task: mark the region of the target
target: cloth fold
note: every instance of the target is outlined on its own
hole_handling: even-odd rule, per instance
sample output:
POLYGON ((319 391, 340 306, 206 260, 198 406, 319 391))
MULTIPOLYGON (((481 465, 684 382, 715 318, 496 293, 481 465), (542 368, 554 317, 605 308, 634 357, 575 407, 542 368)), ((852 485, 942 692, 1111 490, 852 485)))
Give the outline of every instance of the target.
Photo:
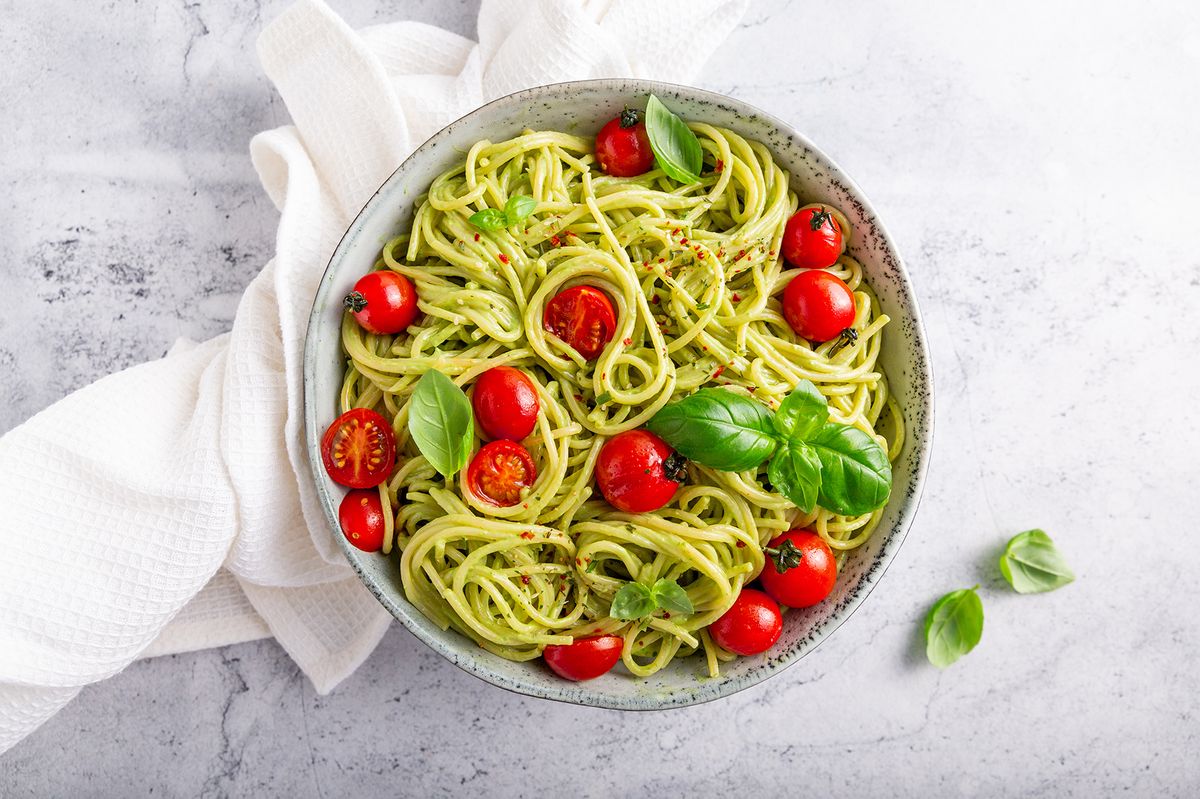
POLYGON ((245 290, 231 331, 201 344, 179 343, 163 359, 116 373, 72 394, 0 438, 0 753, 10 747, 73 698, 82 687, 115 674, 138 657, 186 651, 273 635, 322 693, 330 690, 369 656, 391 619, 353 574, 336 545, 317 500, 304 447, 302 365, 305 326, 315 289, 336 243, 358 210, 408 153, 447 123, 490 99, 534 85, 574 79, 632 76, 686 82, 741 18, 749 0, 670 0, 649 5, 633 0, 482 0, 478 43, 428 25, 400 21, 355 32, 320 0, 300 0, 268 25, 257 42, 261 63, 285 102, 295 124, 256 135, 249 150, 262 184, 281 213, 275 256, 245 290))

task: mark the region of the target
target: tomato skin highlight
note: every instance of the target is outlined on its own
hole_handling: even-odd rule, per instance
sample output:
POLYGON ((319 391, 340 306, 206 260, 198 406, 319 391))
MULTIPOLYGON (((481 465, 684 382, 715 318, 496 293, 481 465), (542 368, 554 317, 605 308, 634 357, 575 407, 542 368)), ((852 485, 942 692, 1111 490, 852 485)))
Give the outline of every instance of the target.
POLYGON ((596 159, 601 169, 608 174, 617 177, 631 177, 645 173, 653 167, 654 156, 644 121, 640 121, 638 112, 628 109, 604 125, 597 134, 595 142, 596 159))
POLYGON ((784 317, 797 335, 814 342, 825 342, 838 337, 842 332, 854 324, 855 308, 853 294, 845 282, 831 273, 821 270, 811 270, 799 274, 790 281, 784 291, 782 302, 784 317))
POLYGON ((782 615, 778 604, 766 594, 755 589, 743 588, 736 600, 729 610, 710 625, 708 629, 714 641, 723 648, 743 656, 760 654, 771 648, 779 639, 782 629, 782 615))
POLYGON ((617 509, 632 513, 650 512, 659 509, 671 501, 685 477, 684 466, 686 461, 658 436, 646 430, 636 429, 618 434, 603 445, 596 462, 595 473, 597 483, 606 500, 617 509))
POLYGON ((532 456, 522 445, 508 440, 496 440, 481 447, 468 466, 464 487, 484 503, 499 507, 510 507, 522 502, 521 490, 529 488, 536 482, 537 471, 532 456))
POLYGON ((367 552, 376 552, 382 548, 385 532, 385 522, 381 499, 377 490, 371 489, 356 489, 347 493, 339 507, 339 523, 345 537, 354 547, 367 552))
POLYGON ((517 369, 507 366, 498 366, 485 371, 476 381, 472 398, 475 420, 488 438, 519 441, 529 436, 535 427, 540 408, 540 404, 534 384, 526 374, 517 369))
POLYGON ((341 415, 330 426, 322 436, 321 454, 324 467, 334 482, 352 488, 371 488, 385 481, 395 464, 395 439, 391 424, 380 414, 370 409, 358 408, 341 415))
POLYGON ((616 316, 613 303, 604 292, 591 286, 581 285, 566 289, 558 293, 547 303, 543 315, 543 328, 574 348, 585 360, 595 360, 615 334, 616 316))
POLYGON ((781 247, 785 258, 792 266, 803 269, 824 269, 834 265, 844 250, 844 238, 842 229, 836 219, 824 206, 813 208, 801 208, 787 221, 781 247))
POLYGON ((562 678, 573 681, 581 681, 594 679, 610 671, 620 658, 623 646, 623 640, 620 636, 606 635, 579 639, 568 645, 549 645, 544 648, 542 655, 549 668, 562 678))
POLYGON ((782 605, 794 608, 812 607, 822 601, 831 593, 837 579, 837 565, 831 548, 819 535, 807 529, 797 529, 785 533, 772 540, 768 545, 768 549, 778 550, 788 541, 800 553, 800 564, 780 571, 774 557, 768 556, 766 564, 759 578, 766 593, 782 605))

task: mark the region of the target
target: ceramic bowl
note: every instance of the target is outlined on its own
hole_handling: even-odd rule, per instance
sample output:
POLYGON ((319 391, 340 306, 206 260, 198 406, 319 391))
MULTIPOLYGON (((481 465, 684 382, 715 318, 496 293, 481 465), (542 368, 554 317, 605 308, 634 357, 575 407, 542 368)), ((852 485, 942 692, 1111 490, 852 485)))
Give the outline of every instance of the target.
POLYGON ((305 358, 306 445, 331 534, 339 541, 355 571, 380 602, 415 635, 455 665, 497 686, 524 694, 584 705, 645 710, 685 706, 723 697, 760 682, 802 659, 849 617, 875 587, 900 546, 917 509, 930 452, 932 425, 932 390, 929 356, 916 298, 899 254, 863 192, 816 146, 784 122, 738 100, 698 89, 643 80, 617 79, 556 84, 526 90, 496 100, 472 112, 437 133, 404 161, 363 208, 335 251, 317 291, 308 329, 305 358), (685 119, 703 120, 765 143, 785 170, 802 202, 823 201, 842 209, 854 225, 849 252, 863 264, 867 278, 892 321, 886 330, 881 361, 906 419, 907 435, 903 451, 894 465, 894 489, 881 524, 867 544, 851 553, 830 598, 814 608, 787 612, 781 640, 764 656, 741 658, 722 666, 720 677, 707 678, 699 658, 680 659, 649 679, 633 679, 619 667, 604 677, 579 684, 560 680, 538 661, 514 663, 490 654, 459 633, 439 629, 405 599, 399 576, 399 558, 361 552, 348 544, 338 530, 337 507, 345 490, 330 481, 320 464, 319 437, 335 415, 345 361, 339 342, 340 301, 359 277, 371 269, 384 243, 410 224, 415 199, 479 139, 502 140, 519 134, 525 128, 561 130, 589 135, 628 104, 641 104, 653 92, 685 119))

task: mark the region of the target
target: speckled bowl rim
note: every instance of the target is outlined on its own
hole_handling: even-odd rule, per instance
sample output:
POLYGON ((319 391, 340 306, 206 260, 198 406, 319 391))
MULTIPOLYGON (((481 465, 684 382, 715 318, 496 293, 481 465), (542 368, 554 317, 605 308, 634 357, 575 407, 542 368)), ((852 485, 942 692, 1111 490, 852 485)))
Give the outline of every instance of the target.
POLYGON ((484 681, 518 694, 583 706, 623 710, 655 710, 693 706, 726 697, 759 684, 802 659, 841 626, 868 597, 890 565, 908 533, 921 500, 931 452, 934 424, 933 373, 921 312, 906 268, 892 239, 863 191, 831 158, 790 125, 752 105, 725 95, 690 86, 630 78, 614 78, 562 82, 534 87, 497 98, 453 121, 416 148, 377 189, 340 239, 322 277, 311 309, 304 354, 305 428, 307 451, 314 482, 331 531, 356 574, 380 603, 414 635, 459 668, 484 681), (488 659, 463 656, 485 652, 464 636, 460 647, 451 646, 423 631, 417 619, 425 619, 411 603, 395 603, 351 555, 357 552, 341 533, 337 510, 341 499, 332 495, 321 478, 320 438, 324 430, 314 404, 317 338, 322 322, 320 310, 339 267, 364 219, 378 212, 395 213, 381 204, 383 192, 410 161, 422 158, 431 147, 483 109, 502 103, 540 100, 548 91, 577 88, 615 89, 638 85, 642 93, 672 90, 767 121, 808 151, 806 155, 841 183, 871 221, 895 268, 915 337, 914 346, 919 357, 913 365, 925 389, 921 394, 922 409, 903 408, 907 420, 919 409, 926 421, 920 440, 909 439, 905 446, 915 446, 913 475, 904 498, 893 494, 892 502, 903 502, 897 519, 871 568, 863 573, 856 591, 807 637, 771 660, 772 668, 737 677, 698 680, 690 690, 675 691, 656 700, 646 695, 615 695, 588 689, 589 683, 514 681, 487 667, 488 659))

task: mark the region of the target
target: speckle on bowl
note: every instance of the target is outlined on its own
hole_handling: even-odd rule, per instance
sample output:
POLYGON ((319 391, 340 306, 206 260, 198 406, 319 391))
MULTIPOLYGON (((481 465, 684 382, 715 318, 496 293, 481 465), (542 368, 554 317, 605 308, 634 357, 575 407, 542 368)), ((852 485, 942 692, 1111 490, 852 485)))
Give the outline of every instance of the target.
POLYGON ((459 667, 498 686, 524 694, 578 704, 620 709, 647 710, 687 706, 723 697, 760 682, 807 655, 863 603, 898 550, 917 509, 930 452, 933 419, 932 378, 924 331, 912 287, 895 247, 862 191, 818 148, 785 123, 735 99, 694 88, 642 80, 616 79, 562 83, 530 89, 495 100, 444 128, 407 158, 364 207, 339 244, 320 283, 310 318, 305 353, 305 401, 307 449, 330 528, 358 575, 382 604, 414 634, 459 667), (343 490, 329 480, 320 465, 319 436, 334 417, 345 363, 338 338, 343 298, 358 278, 371 269, 384 242, 409 225, 414 210, 412 201, 480 139, 503 140, 525 129, 596 130, 629 103, 639 102, 653 92, 685 119, 701 120, 765 143, 791 178, 791 184, 803 202, 822 201, 839 207, 854 225, 850 251, 861 263, 883 309, 893 320, 886 331, 880 360, 905 417, 907 432, 904 448, 893 467, 895 488, 880 525, 870 540, 850 555, 832 595, 817 607, 787 612, 781 641, 766 655, 723 663, 719 678, 706 677, 701 658, 678 659, 668 668, 646 679, 633 678, 619 669, 597 680, 577 684, 559 679, 537 662, 514 663, 490 654, 457 632, 441 630, 406 601, 400 584, 398 558, 360 552, 345 541, 338 528, 337 509, 343 490))

